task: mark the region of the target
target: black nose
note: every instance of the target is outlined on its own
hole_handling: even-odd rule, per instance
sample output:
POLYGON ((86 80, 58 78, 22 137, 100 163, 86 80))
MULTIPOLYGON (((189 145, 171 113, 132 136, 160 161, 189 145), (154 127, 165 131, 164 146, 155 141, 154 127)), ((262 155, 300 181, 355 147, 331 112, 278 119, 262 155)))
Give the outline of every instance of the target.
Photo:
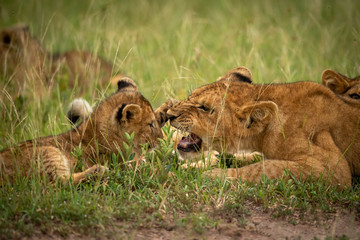
POLYGON ((171 114, 167 113, 166 114, 167 119, 171 121, 177 118, 178 117, 171 114))

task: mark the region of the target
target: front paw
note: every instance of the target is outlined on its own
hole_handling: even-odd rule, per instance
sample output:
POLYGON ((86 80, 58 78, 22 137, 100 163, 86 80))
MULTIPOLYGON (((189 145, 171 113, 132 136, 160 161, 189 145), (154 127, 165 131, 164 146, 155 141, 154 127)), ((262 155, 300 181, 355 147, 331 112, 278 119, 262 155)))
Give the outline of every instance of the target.
POLYGON ((87 170, 86 171, 88 175, 91 175, 102 176, 106 173, 109 172, 109 168, 105 166, 97 164, 93 166, 87 170))
POLYGON ((164 108, 166 108, 166 112, 168 110, 175 105, 180 102, 179 100, 172 98, 168 99, 163 105, 164 105, 164 108))
POLYGON ((169 109, 179 102, 179 100, 171 98, 172 99, 169 99, 159 107, 157 108, 155 112, 156 118, 161 128, 165 123, 166 123, 168 119, 166 113, 169 109))

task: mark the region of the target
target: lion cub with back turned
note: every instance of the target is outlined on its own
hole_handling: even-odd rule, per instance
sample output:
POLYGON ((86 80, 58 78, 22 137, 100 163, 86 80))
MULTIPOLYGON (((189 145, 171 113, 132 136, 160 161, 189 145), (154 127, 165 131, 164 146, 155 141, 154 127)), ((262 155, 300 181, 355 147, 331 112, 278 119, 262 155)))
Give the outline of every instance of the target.
POLYGON ((149 102, 138 92, 135 84, 131 79, 123 78, 118 83, 118 91, 98 105, 94 110, 94 112, 74 129, 59 135, 40 138, 24 142, 16 146, 4 150, 0 152, 0 185, 7 180, 11 180, 18 173, 25 176, 31 173, 32 166, 40 166, 40 171, 45 174, 53 181, 57 179, 65 181, 72 179, 74 183, 78 183, 90 175, 97 172, 104 172, 107 168, 103 165, 113 153, 118 153, 119 149, 123 151, 124 132, 135 133, 133 144, 135 153, 141 154, 141 145, 148 143, 150 147, 154 147, 162 136, 160 125, 162 120, 156 118, 160 111, 166 112, 167 107, 160 107, 155 114, 149 102), (82 172, 75 173, 74 168, 77 162, 77 158, 73 156, 72 151, 80 147, 88 169, 82 172))
POLYGON ((350 186, 352 176, 360 176, 360 133, 359 129, 360 109, 343 101, 329 89, 319 84, 311 82, 300 82, 288 84, 252 84, 249 80, 250 71, 242 66, 230 71, 216 82, 195 89, 189 97, 172 107, 167 113, 172 126, 189 132, 191 136, 186 145, 190 147, 195 144, 206 149, 211 146, 214 150, 235 153, 240 149, 263 152, 265 160, 241 168, 225 169, 215 169, 206 173, 212 176, 223 176, 256 182, 260 181, 263 174, 271 179, 282 177, 286 169, 296 178, 304 180, 310 177, 319 178, 328 181, 333 185, 350 186))

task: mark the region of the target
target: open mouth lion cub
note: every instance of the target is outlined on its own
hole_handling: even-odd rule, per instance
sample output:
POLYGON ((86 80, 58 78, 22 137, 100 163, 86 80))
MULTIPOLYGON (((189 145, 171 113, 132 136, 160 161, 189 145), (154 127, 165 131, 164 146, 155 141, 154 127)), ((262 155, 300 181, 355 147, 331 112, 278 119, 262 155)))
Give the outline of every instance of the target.
POLYGON ((40 172, 46 174, 53 181, 57 179, 68 181, 71 177, 74 183, 78 183, 84 179, 89 175, 99 172, 103 172, 107 169, 103 164, 108 160, 112 153, 118 153, 119 149, 123 151, 123 141, 125 141, 124 132, 130 133, 134 132, 133 149, 137 154, 141 154, 141 145, 147 143, 153 148, 158 142, 158 138, 162 138, 162 134, 160 126, 163 120, 156 117, 158 115, 166 115, 162 111, 166 112, 167 107, 160 107, 155 114, 150 104, 137 90, 135 83, 130 78, 123 78, 118 83, 118 91, 97 106, 92 114, 81 123, 74 129, 59 135, 40 138, 24 142, 14 147, 6 149, 0 152, 0 185, 7 180, 11 180, 16 174, 27 175, 31 173, 32 166, 40 166, 40 172), (77 162, 77 158, 73 156, 72 151, 80 147, 88 169, 82 172, 74 173, 74 168, 77 162))
POLYGON ((213 150, 235 153, 241 149, 263 152, 266 160, 240 168, 224 169, 214 169, 205 173, 212 176, 223 176, 255 182, 259 182, 263 174, 271 179, 279 178, 284 175, 284 170, 290 171, 292 175, 298 179, 304 180, 310 177, 321 178, 333 185, 350 186, 352 176, 360 176, 360 150, 359 127, 360 110, 354 106, 343 101, 329 89, 319 84, 311 82, 300 82, 288 84, 252 84, 248 77, 252 75, 247 68, 241 67, 232 70, 215 82, 195 89, 191 95, 171 108, 167 113, 169 119, 172 126, 190 132, 190 137, 183 140, 182 147, 205 146, 212 146, 213 150))

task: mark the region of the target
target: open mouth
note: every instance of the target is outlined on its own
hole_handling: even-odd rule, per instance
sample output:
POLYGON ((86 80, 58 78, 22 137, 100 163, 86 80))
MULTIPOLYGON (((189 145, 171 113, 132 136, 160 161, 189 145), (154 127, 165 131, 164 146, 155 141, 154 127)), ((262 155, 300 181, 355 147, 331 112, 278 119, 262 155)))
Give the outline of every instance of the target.
POLYGON ((191 133, 187 136, 182 138, 178 144, 177 147, 177 149, 184 152, 199 151, 201 148, 202 141, 201 138, 196 135, 192 133, 191 133))

